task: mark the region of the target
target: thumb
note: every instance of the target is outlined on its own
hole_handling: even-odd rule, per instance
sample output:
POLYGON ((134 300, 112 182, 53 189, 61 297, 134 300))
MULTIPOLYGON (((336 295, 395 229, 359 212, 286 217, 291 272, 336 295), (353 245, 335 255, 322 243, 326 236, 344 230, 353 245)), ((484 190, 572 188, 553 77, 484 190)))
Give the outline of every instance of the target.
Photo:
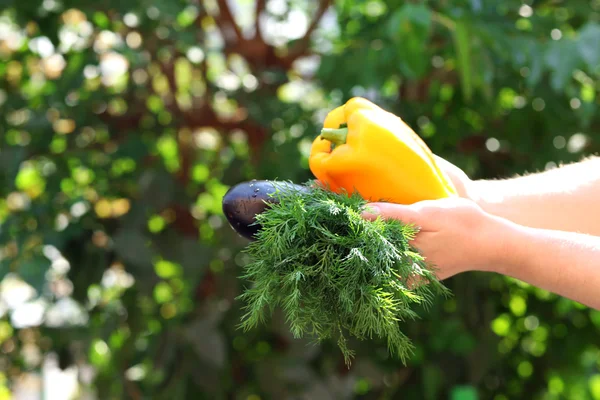
POLYGON ((404 205, 392 203, 378 202, 373 202, 367 204, 361 215, 366 219, 373 220, 380 216, 384 219, 392 218, 400 221, 406 224, 411 224, 421 228, 422 220, 421 214, 417 208, 410 205, 404 205))

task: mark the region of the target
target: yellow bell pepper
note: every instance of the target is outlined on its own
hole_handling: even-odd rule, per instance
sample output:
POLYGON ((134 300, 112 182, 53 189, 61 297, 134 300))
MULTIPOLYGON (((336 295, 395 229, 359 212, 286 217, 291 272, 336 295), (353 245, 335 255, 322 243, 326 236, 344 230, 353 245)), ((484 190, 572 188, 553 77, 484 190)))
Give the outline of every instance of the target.
POLYGON ((431 151, 418 135, 399 117, 360 97, 355 97, 329 113, 324 122, 324 127, 319 136, 313 141, 309 161, 309 167, 317 180, 336 193, 357 191, 367 201, 386 201, 401 204, 410 204, 424 200, 444 198, 458 195, 456 189, 444 171, 439 168, 431 151))

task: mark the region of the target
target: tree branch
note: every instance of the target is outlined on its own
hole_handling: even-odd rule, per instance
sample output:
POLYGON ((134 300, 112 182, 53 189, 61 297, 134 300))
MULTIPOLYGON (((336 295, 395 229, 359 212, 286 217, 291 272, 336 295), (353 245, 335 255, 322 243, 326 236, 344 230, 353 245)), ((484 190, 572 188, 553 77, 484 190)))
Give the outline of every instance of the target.
POLYGON ((317 27, 325 13, 331 4, 331 0, 320 0, 318 9, 308 27, 306 32, 290 52, 290 54, 286 57, 288 63, 290 64, 297 59, 304 55, 307 51, 309 47, 312 34, 317 27))
POLYGON ((142 394, 140 390, 135 383, 131 381, 126 378, 124 378, 125 386, 126 391, 130 399, 137 400, 142 399, 142 394))
POLYGON ((177 93, 177 87, 175 75, 174 64, 173 60, 168 62, 169 63, 164 63, 157 60, 157 62, 162 73, 166 77, 173 100, 176 105, 175 97, 177 93))
POLYGON ((212 96, 212 92, 207 75, 207 67, 205 62, 200 67, 203 78, 206 84, 206 92, 204 96, 203 103, 201 104, 191 112, 186 113, 183 118, 188 127, 208 126, 212 126, 223 134, 227 135, 231 131, 238 129, 243 130, 248 135, 248 143, 250 148, 251 162, 258 163, 258 155, 267 137, 267 132, 266 128, 247 119, 247 116, 243 107, 238 108, 238 112, 236 116, 225 120, 219 117, 210 104, 210 100, 212 96))
POLYGON ((179 130, 177 137, 177 142, 180 165, 180 168, 178 172, 177 177, 185 188, 189 182, 191 170, 195 159, 195 152, 193 148, 192 137, 191 133, 186 130, 179 130))
POLYGON ((114 133, 111 137, 111 140, 113 140, 126 137, 128 132, 137 129, 142 118, 146 115, 146 111, 139 110, 141 111, 131 112, 127 113, 121 116, 115 116, 111 115, 106 111, 98 115, 98 119, 106 125, 115 129, 114 133))
POLYGON ((266 0, 256 0, 255 11, 255 38, 262 40, 263 39, 262 32, 260 28, 260 16, 264 10, 266 6, 266 0))
POLYGON ((215 18, 216 22, 220 29, 224 39, 226 43, 232 43, 230 32, 229 30, 233 31, 234 35, 238 42, 243 42, 244 39, 240 30, 227 3, 227 0, 218 0, 219 16, 215 18))

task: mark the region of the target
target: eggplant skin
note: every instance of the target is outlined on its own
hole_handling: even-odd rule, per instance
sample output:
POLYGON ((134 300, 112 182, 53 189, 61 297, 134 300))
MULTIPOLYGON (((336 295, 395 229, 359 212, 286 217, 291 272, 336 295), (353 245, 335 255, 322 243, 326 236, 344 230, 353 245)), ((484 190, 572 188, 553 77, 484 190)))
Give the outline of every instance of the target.
POLYGON ((253 181, 242 182, 233 186, 227 191, 222 200, 222 209, 230 225, 238 234, 247 239, 252 240, 256 239, 254 235, 261 229, 260 225, 256 224, 256 215, 261 213, 268 207, 268 203, 275 203, 278 201, 271 196, 277 190, 281 191, 296 190, 301 192, 309 190, 308 187, 286 182, 281 182, 265 180, 251 180, 253 181))

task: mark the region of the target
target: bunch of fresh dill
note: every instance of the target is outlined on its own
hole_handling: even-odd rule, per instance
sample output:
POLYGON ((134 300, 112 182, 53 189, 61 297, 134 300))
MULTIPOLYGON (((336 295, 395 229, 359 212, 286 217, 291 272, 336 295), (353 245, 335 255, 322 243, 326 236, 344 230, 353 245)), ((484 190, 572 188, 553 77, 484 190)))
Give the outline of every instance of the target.
POLYGON ((401 330, 400 321, 417 317, 411 304, 429 305, 435 294, 448 294, 449 290, 437 280, 432 269, 409 243, 417 232, 417 228, 393 219, 367 220, 361 216, 361 210, 368 203, 357 194, 337 194, 309 181, 310 191, 277 190, 273 195, 275 201, 262 213, 256 216, 256 223, 262 227, 245 250, 250 257, 243 276, 253 284, 238 297, 245 302, 241 327, 247 330, 266 320, 267 312, 281 305, 294 337, 298 338, 308 333, 318 341, 334 337, 349 367, 355 352, 348 347, 347 333, 359 339, 371 338, 375 335, 386 340, 391 354, 399 356, 404 362, 414 348, 410 340, 401 330))

